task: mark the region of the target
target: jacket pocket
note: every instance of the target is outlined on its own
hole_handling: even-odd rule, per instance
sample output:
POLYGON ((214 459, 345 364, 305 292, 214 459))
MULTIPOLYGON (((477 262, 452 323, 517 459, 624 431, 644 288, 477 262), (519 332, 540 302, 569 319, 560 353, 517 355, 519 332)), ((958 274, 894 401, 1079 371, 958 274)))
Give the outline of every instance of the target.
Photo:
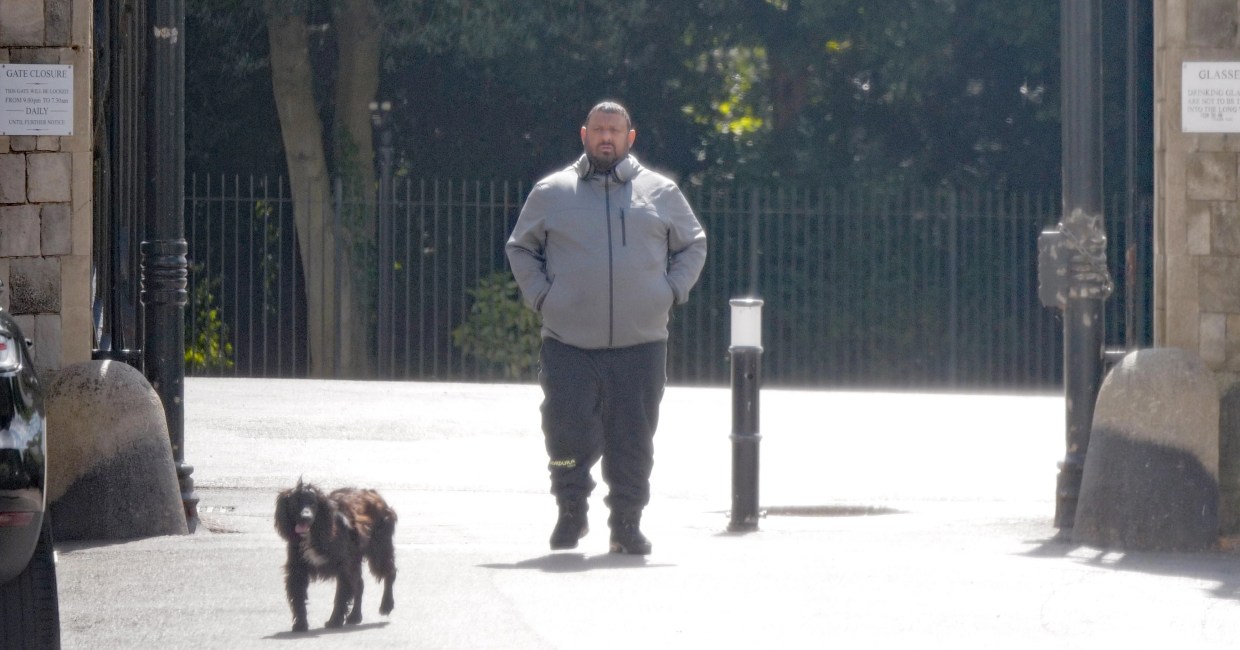
POLYGON ((547 301, 554 289, 555 280, 553 276, 549 281, 547 287, 538 301, 535 309, 540 313, 542 312, 547 301))

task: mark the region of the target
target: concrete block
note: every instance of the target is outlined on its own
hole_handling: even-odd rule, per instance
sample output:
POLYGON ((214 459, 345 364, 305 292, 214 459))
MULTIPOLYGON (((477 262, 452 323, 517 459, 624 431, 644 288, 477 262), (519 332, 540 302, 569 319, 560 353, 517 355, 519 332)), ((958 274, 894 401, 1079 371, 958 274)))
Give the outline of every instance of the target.
POLYGON ((45 152, 56 152, 61 150, 61 136, 36 136, 36 151, 45 152))
POLYGON ((1200 316, 1200 337, 1198 354, 1209 368, 1221 368, 1225 366, 1227 359, 1227 314, 1203 313, 1200 316))
POLYGON ((45 44, 52 46, 66 46, 71 45, 72 31, 72 0, 45 0, 44 14, 45 18, 45 44))
POLYGON ((71 184, 72 154, 59 152, 57 153, 32 153, 27 156, 27 193, 29 201, 38 203, 51 202, 68 202, 72 200, 71 184))
MULTIPOLYGON (((92 358, 92 349, 95 338, 91 309, 61 309, 60 318, 62 331, 61 348, 62 365, 88 361, 92 358)), ((92 258, 87 247, 86 254, 59 257, 61 273, 61 295, 62 305, 91 305, 93 298, 91 283, 92 258)))
POLYGON ((1187 37, 1187 17, 1188 13, 1185 5, 1190 4, 1190 0, 1164 0, 1163 2, 1155 3, 1154 12, 1159 24, 1163 25, 1160 36, 1161 44, 1165 47, 1178 47, 1183 45, 1187 37))
POLYGON ((9 154, 0 154, 0 204, 18 204, 26 202, 26 165, 25 154, 9 154))
POLYGON ((41 47, 39 48, 28 48, 16 49, 11 51, 12 63, 33 64, 56 64, 60 63, 60 53, 63 48, 53 48, 41 47))
POLYGON ((1228 313, 1240 313, 1240 292, 1235 289, 1240 286, 1240 257, 1200 257, 1198 265, 1198 289, 1201 310, 1205 312, 1228 313))
POLYGON ((13 152, 32 152, 37 150, 37 136, 10 136, 10 150, 13 152))
POLYGON ((1240 314, 1228 314, 1226 317, 1226 357, 1227 361, 1221 369, 1226 372, 1240 372, 1240 314))
POLYGON ((158 395, 139 371, 123 363, 111 361, 92 361, 70 365, 52 375, 47 392, 48 465, 51 469, 47 485, 55 538, 59 541, 124 539, 188 533, 163 409, 158 395))
POLYGON ((26 205, 0 206, 0 257, 14 257, 40 255, 40 206, 27 204, 26 205))
POLYGON ((1185 218, 1186 224, 1186 240, 1185 244, 1186 252, 1191 255, 1208 255, 1211 251, 1211 244, 1212 202, 1188 202, 1185 218))
POLYGON ((1202 259, 1184 255, 1168 255, 1165 259, 1165 284, 1168 298, 1174 300, 1199 301, 1199 294, 1200 274, 1198 260, 1202 259))
POLYGON ((35 319, 35 328, 32 336, 35 343, 34 350, 34 364, 40 376, 47 376, 61 367, 63 334, 62 336, 61 319, 60 314, 36 314, 35 319))
POLYGON ((1228 152, 1197 152, 1186 155, 1186 169, 1187 195, 1190 200, 1235 200, 1237 196, 1236 180, 1237 174, 1237 154, 1228 152))
POLYGON ((4 0, 0 5, 0 42, 7 46, 44 46, 45 23, 44 0, 4 0))
POLYGON ((56 258, 26 257, 12 260, 10 267, 10 291, 11 311, 15 314, 57 314, 61 311, 60 288, 60 264, 56 258))
POLYGON ((1156 551, 1193 551, 1213 547, 1219 535, 1219 453, 1220 399, 1214 376, 1194 354, 1172 347, 1131 352, 1106 375, 1097 400, 1073 532, 1075 542, 1102 548, 1156 551))
POLYGON ((1164 315, 1166 331, 1164 338, 1169 344, 1188 350, 1194 350, 1198 349, 1200 338, 1200 305, 1195 301, 1172 298, 1167 301, 1167 308, 1164 315))
POLYGON ((73 187, 72 192, 74 199, 71 203, 72 219, 71 227, 72 249, 76 254, 90 254, 92 246, 94 218, 93 211, 93 153, 88 150, 72 153, 73 163, 73 187))
POLYGON ((1167 222, 1160 233, 1162 244, 1159 248, 1159 252, 1166 255, 1168 259, 1184 258, 1192 254, 1188 247, 1189 229, 1188 214, 1208 215, 1210 202, 1202 201, 1185 201, 1175 207, 1178 213, 1183 215, 1175 220, 1167 222))
POLYGON ((41 225, 41 251, 43 255, 69 255, 72 251, 71 211, 68 203, 50 203, 41 205, 40 217, 41 225))
POLYGON ((1233 0, 1195 0, 1187 5, 1187 45, 1198 47, 1219 48, 1234 47, 1237 33, 1237 3, 1233 0))
POLYGON ((30 338, 35 328, 35 316, 31 314, 21 314, 21 315, 11 312, 15 321, 17 322, 19 327, 27 338, 30 338))
POLYGON ((1209 247, 1212 254, 1225 256, 1240 257, 1240 202, 1229 201, 1212 203, 1210 211, 1211 217, 1209 229, 1209 247))

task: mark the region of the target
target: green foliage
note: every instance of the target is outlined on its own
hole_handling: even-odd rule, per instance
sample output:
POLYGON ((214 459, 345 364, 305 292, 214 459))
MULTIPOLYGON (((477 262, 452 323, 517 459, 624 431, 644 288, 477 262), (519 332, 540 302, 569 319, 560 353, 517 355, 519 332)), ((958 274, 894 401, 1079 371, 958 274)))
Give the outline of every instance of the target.
POLYGON ((770 181, 894 188, 905 185, 992 188, 1054 188, 1059 182, 1057 101, 1045 90, 1056 87, 1058 70, 1057 9, 1050 5, 1002 0, 897 0, 878 11, 861 3, 838 0, 715 0, 709 3, 660 1, 610 3, 599 0, 550 0, 515 9, 509 0, 442 0, 420 4, 423 11, 388 17, 389 24, 415 21, 386 41, 384 89, 393 98, 401 148, 418 153, 410 161, 413 176, 456 175, 537 178, 580 151, 574 131, 589 104, 608 95, 629 104, 639 134, 635 151, 645 161, 693 183, 770 181))
MULTIPOLYGON (((905 186, 1054 191, 1060 183, 1058 4, 1002 0, 895 0, 879 5, 840 0, 637 0, 621 3, 598 0, 548 0, 531 4, 504 0, 378 0, 384 23, 380 97, 390 99, 398 167, 415 177, 535 179, 564 164, 581 150, 576 131, 588 106, 610 96, 630 106, 638 133, 635 151, 642 160, 690 183, 770 181, 890 189, 905 186)), ((267 63, 261 23, 239 0, 188 0, 187 108, 192 162, 226 165, 255 158, 234 149, 278 150, 270 87, 258 83, 267 63)), ((1106 115, 1123 115, 1123 9, 1103 11, 1104 57, 1106 115)), ((334 73, 330 0, 299 0, 310 10, 316 78, 328 85, 334 73)), ((1107 120, 1106 167, 1125 151, 1124 119, 1107 120)), ((1139 103, 1152 107, 1149 76, 1142 77, 1139 103)), ((1153 175, 1146 156, 1138 156, 1142 183, 1153 175)), ((1145 108, 1141 136, 1148 144, 1150 118, 1145 108)), ((1139 52, 1148 59, 1149 33, 1144 33, 1139 52)), ((1139 0, 1139 12, 1149 15, 1151 0, 1139 0)))
POLYGON ((497 272, 482 278, 476 288, 467 292, 474 300, 468 317, 452 334, 455 345, 468 355, 501 368, 508 379, 518 379, 530 376, 537 366, 539 349, 541 323, 538 315, 523 305, 516 282, 508 272, 497 272))
MULTIPOLYGON (((219 289, 222 278, 218 277, 200 279, 194 286, 190 304, 192 310, 191 321, 193 327, 186 327, 185 356, 185 370, 187 374, 231 369, 234 365, 230 328, 222 319, 214 292, 219 289)), ((191 271, 195 274, 202 272, 202 265, 193 265, 191 271)))
MULTIPOLYGON (((263 242, 262 252, 258 265, 266 301, 268 314, 275 314, 277 310, 275 296, 281 270, 277 254, 281 232, 274 217, 274 205, 266 200, 260 200, 255 203, 253 217, 253 227, 263 242)), ((216 277, 215 284, 219 284, 220 280, 216 277)))

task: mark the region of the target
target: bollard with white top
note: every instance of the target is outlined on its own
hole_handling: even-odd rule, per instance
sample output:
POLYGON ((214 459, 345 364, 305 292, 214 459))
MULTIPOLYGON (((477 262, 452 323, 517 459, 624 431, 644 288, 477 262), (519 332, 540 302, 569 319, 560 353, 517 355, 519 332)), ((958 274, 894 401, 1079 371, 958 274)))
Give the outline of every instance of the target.
POLYGON ((763 300, 756 298, 735 298, 730 300, 732 325, 730 348, 733 408, 731 441, 733 449, 731 521, 728 528, 729 532, 748 532, 757 530, 760 515, 758 494, 759 420, 759 391, 761 376, 761 311, 763 300))

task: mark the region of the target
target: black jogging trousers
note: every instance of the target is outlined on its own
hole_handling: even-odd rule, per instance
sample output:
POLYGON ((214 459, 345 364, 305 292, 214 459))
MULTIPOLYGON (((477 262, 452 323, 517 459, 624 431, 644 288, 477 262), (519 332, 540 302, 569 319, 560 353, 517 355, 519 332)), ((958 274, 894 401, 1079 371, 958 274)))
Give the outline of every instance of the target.
POLYGON ((551 490, 560 504, 587 499, 595 485, 590 475, 592 467, 602 457, 602 475, 609 488, 606 503, 614 514, 639 514, 650 498, 649 481, 653 466, 653 437, 657 427, 660 404, 666 383, 667 342, 661 341, 621 348, 581 349, 547 337, 541 346, 539 379, 544 395, 541 412, 551 480, 551 490))

